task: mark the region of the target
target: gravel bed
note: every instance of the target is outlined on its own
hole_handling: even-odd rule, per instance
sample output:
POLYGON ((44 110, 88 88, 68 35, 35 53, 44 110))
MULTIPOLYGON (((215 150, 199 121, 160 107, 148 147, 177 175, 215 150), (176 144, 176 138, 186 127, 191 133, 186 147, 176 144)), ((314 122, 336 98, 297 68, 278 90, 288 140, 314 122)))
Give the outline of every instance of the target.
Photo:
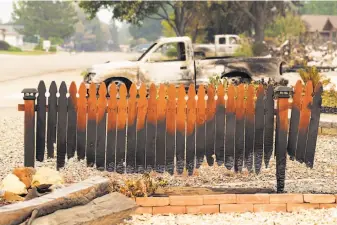
POLYGON ((299 212, 289 213, 270 213, 265 212, 257 213, 236 213, 204 215, 172 215, 166 216, 152 215, 136 215, 125 221, 124 224, 133 225, 154 225, 158 224, 163 225, 206 225, 210 224, 215 225, 230 225, 234 224, 247 225, 290 225, 288 224, 297 225, 314 225, 337 224, 337 209, 321 209, 319 210, 304 210, 299 212))
MULTIPOLYGON (((295 161, 287 160, 286 183, 285 191, 297 193, 337 193, 337 136, 319 136, 317 146, 314 169, 305 168, 306 166, 295 161)), ((190 177, 184 176, 171 176, 167 173, 161 174, 153 174, 153 176, 160 176, 165 178, 170 186, 180 186, 217 187, 221 188, 232 187, 242 187, 275 188, 276 184, 275 170, 275 161, 273 158, 270 163, 270 169, 263 168, 259 175, 249 174, 245 171, 239 174, 229 171, 222 166, 217 166, 213 167, 203 166, 198 170, 198 174, 190 177)), ((0 155, 0 181, 15 167, 23 165, 23 114, 9 114, 0 117, 0 132, 1 136, 0 155)), ((75 158, 66 161, 66 167, 60 171, 64 175, 66 182, 70 183, 83 180, 91 176, 98 175, 111 178, 120 182, 126 179, 140 177, 141 175, 137 174, 121 175, 104 171, 99 171, 94 168, 87 168, 85 161, 79 161, 75 158)), ((52 168, 56 168, 56 159, 47 159, 43 162, 36 162, 37 167, 43 166, 52 168)))

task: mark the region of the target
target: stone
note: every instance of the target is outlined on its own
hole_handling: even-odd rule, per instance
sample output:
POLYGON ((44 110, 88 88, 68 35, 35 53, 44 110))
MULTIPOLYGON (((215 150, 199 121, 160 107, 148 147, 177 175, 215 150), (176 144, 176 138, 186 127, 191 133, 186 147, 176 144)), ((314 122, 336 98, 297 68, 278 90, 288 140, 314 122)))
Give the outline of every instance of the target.
POLYGON ((303 194, 270 194, 270 203, 303 203, 303 194))
POLYGON ((167 197, 137 197, 136 200, 137 205, 142 206, 164 206, 169 205, 169 198, 167 197))
POLYGON ((201 196, 196 195, 192 195, 190 196, 169 196, 170 201, 170 205, 185 205, 183 206, 192 205, 203 205, 203 197, 201 196))
POLYGON ((245 204, 248 203, 252 203, 269 204, 270 202, 270 198, 269 194, 238 194, 237 197, 237 203, 241 203, 245 204))
POLYGON ((290 212, 295 212, 303 210, 312 209, 319 209, 319 204, 304 203, 296 204, 289 203, 288 205, 287 203, 287 211, 290 212))
POLYGON ((8 174, 3 180, 1 183, 0 188, 0 190, 6 191, 19 195, 23 194, 27 194, 27 192, 26 185, 22 182, 19 179, 16 175, 12 174, 8 174))
POLYGON ((304 202, 313 203, 335 203, 336 201, 336 199, 334 195, 330 194, 304 194, 304 202))
POLYGON ((204 203, 202 203, 206 205, 211 204, 209 205, 216 204, 223 204, 236 203, 236 194, 219 194, 217 195, 205 195, 203 196, 204 200, 204 203))
POLYGON ((32 215, 33 211, 38 210, 38 216, 44 216, 52 213, 58 210, 70 208, 81 205, 85 205, 92 201, 92 200, 110 193, 111 189, 109 179, 104 179, 98 180, 94 182, 90 179, 74 184, 59 190, 43 196, 26 201, 21 202, 9 205, 5 207, 0 207, 0 225, 17 224, 23 223, 25 221, 32 215))
POLYGON ((219 213, 219 205, 203 205, 201 206, 186 206, 186 213, 189 214, 210 214, 219 213))
POLYGON ((281 204, 254 204, 253 209, 254 207, 254 212, 287 212, 287 207, 285 203, 281 204))
POLYGON ((39 194, 36 187, 34 187, 28 191, 28 193, 25 197, 25 199, 26 201, 31 199, 36 198, 41 196, 40 192, 39 194))
POLYGON ((175 214, 185 214, 186 212, 186 207, 184 206, 161 206, 157 207, 153 207, 153 215, 160 214, 164 215, 175 214))
POLYGON ((11 202, 22 201, 26 200, 24 198, 14 193, 7 191, 5 191, 3 196, 1 197, 7 202, 11 202))
POLYGON ((64 180, 60 173, 57 171, 49 168, 43 167, 38 169, 37 170, 34 176, 33 174, 32 186, 38 186, 44 184, 58 185, 62 185, 64 182, 64 180))
POLYGON ((30 187, 32 182, 33 176, 35 174, 36 170, 34 168, 30 167, 18 167, 20 168, 16 168, 13 170, 13 174, 17 176, 21 182, 23 182, 26 186, 26 188, 28 188, 30 187))
POLYGON ((104 225, 117 224, 121 222, 132 213, 136 210, 137 206, 134 201, 119 193, 114 192, 95 199, 87 204, 82 206, 77 206, 72 208, 59 210, 51 214, 41 217, 37 218, 33 220, 32 225, 55 225, 57 224, 62 225, 62 224, 66 225, 91 224, 104 225))
POLYGON ((253 204, 220 204, 220 212, 223 213, 234 213, 253 212, 253 204))

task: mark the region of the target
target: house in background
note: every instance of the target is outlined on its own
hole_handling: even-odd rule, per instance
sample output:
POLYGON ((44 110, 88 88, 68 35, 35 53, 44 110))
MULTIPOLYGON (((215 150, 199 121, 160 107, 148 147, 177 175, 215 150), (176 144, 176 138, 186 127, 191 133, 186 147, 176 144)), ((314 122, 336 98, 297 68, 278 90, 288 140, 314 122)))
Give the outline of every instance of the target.
POLYGON ((0 41, 5 41, 9 44, 16 47, 20 47, 23 46, 23 35, 22 35, 16 30, 24 28, 22 27, 24 26, 14 25, 7 25, 9 24, 1 25, 0 23, 0 41))
POLYGON ((307 30, 307 35, 318 38, 322 39, 322 41, 332 41, 337 42, 337 16, 325 15, 302 15, 301 18, 304 23, 305 23, 307 30))

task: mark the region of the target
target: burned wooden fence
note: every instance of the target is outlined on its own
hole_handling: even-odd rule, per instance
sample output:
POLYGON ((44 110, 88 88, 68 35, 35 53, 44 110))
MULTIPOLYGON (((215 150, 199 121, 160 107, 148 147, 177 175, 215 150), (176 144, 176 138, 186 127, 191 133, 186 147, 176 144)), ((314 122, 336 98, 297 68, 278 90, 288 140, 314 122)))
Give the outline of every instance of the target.
POLYGON ((318 84, 313 92, 312 82, 308 82, 304 88, 299 80, 294 90, 293 103, 289 106, 289 98, 293 89, 285 87, 243 85, 235 86, 199 86, 197 92, 194 86, 190 85, 187 94, 184 85, 177 88, 173 85, 150 86, 149 91, 142 85, 138 91, 133 84, 128 93, 124 84, 118 89, 113 83, 108 91, 103 82, 97 93, 95 84, 91 84, 88 92, 83 82, 77 91, 76 83, 71 83, 69 91, 63 81, 58 90, 54 81, 49 88, 49 95, 47 99, 45 83, 41 81, 37 89, 24 89, 25 105, 19 105, 19 111, 25 111, 25 166, 34 166, 35 160, 43 161, 45 156, 53 158, 56 144, 57 168, 65 166, 66 158, 77 156, 78 160, 86 159, 87 165, 102 170, 114 171, 118 173, 140 173, 153 171, 182 174, 185 169, 190 176, 199 167, 205 158, 209 166, 216 164, 240 172, 244 166, 251 172, 259 173, 263 163, 267 167, 275 149, 277 186, 277 191, 283 191, 284 183, 287 151, 291 158, 304 163, 309 167, 313 166, 320 114, 322 86, 318 84), (291 118, 289 124, 288 113, 291 108, 291 118), (36 106, 34 97, 38 93, 36 106))

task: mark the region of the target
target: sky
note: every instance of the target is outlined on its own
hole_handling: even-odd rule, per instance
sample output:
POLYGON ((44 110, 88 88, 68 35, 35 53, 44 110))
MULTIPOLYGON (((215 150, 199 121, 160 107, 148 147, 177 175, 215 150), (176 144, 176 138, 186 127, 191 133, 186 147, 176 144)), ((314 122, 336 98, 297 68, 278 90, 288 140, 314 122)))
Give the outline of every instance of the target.
MULTIPOLYGON (((12 8, 13 2, 16 0, 0 0, 0 20, 4 23, 8 22, 10 20, 12 11, 13 11, 13 6, 12 8)), ((112 15, 108 10, 100 10, 97 15, 100 20, 105 23, 109 23, 110 20, 112 15)), ((116 24, 119 25, 119 23, 116 24)))

